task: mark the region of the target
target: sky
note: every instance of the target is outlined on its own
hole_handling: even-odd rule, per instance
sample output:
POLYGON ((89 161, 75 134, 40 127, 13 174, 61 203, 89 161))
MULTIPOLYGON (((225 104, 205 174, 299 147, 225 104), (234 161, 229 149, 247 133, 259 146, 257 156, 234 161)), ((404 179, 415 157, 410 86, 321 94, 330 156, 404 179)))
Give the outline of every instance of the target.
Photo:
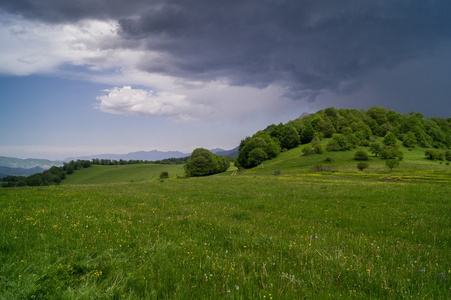
POLYGON ((70 0, 0 0, 0 156, 43 158, 55 160, 85 155, 157 150, 190 152, 198 147, 232 149, 243 139, 272 124, 286 123, 305 112, 312 113, 328 107, 366 109, 372 106, 382 106, 402 113, 421 112, 427 117, 451 117, 451 2, 447 0, 331 0, 317 1, 295 0, 70 0))

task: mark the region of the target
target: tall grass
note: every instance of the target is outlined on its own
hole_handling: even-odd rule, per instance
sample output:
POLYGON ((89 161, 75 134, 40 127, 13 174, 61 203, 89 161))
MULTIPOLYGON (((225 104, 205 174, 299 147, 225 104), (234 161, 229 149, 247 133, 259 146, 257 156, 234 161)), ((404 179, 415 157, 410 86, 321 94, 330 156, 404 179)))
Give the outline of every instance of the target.
POLYGON ((224 298, 237 299, 370 298, 412 298, 445 299, 450 297, 451 259, 450 182, 436 183, 373 180, 375 178, 315 176, 253 176, 244 175, 185 179, 153 180, 147 182, 82 186, 78 185, 5 189, 0 190, 0 296, 4 299, 23 298, 98 299, 209 299, 224 298))

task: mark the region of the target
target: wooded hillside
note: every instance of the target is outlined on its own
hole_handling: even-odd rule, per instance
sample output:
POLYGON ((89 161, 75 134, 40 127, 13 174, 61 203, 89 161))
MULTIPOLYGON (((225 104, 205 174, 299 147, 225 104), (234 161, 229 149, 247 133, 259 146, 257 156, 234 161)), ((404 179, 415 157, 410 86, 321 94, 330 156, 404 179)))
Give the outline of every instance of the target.
MULTIPOLYGON (((402 114, 380 107, 372 107, 368 110, 344 109, 337 109, 330 107, 313 114, 302 116, 285 124, 272 125, 241 141, 239 148, 239 154, 235 162, 237 166, 247 168, 256 166, 266 160, 277 156, 281 151, 285 151, 298 146, 326 138, 332 138, 326 150, 331 151, 349 150, 361 146, 369 146, 378 137, 385 137, 389 134, 395 138, 395 145, 397 140, 401 142, 404 147, 411 148, 420 147, 441 149, 445 151, 437 156, 446 157, 447 150, 451 149, 451 118, 444 119, 436 117, 425 119, 423 114, 415 112, 407 114, 402 114)), ((319 143, 313 143, 312 151, 318 153, 325 151, 319 143)))

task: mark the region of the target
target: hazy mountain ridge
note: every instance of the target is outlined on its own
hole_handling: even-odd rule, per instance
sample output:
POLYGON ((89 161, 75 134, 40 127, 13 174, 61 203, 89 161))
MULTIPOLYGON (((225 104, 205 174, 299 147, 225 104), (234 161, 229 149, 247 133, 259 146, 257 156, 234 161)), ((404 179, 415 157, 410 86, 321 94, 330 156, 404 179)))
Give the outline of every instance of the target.
POLYGON ((239 146, 236 147, 230 150, 225 150, 218 148, 210 150, 213 153, 218 154, 223 156, 234 157, 238 155, 238 152, 239 146))
MULTIPOLYGON (((81 160, 91 160, 96 158, 100 159, 121 160, 136 160, 155 161, 167 159, 172 158, 181 158, 186 157, 191 155, 191 153, 185 153, 178 151, 163 151, 153 150, 151 151, 143 151, 133 152, 125 154, 99 154, 87 156, 75 157, 66 158, 64 161, 68 161, 80 159, 81 160)), ((238 147, 230 150, 225 150, 220 148, 216 148, 211 150, 210 151, 216 154, 227 156, 236 156, 238 153, 238 147)))
POLYGON ((141 160, 152 161, 165 159, 170 158, 178 158, 185 157, 190 155, 189 153, 185 153, 178 151, 163 151, 153 150, 151 151, 143 151, 133 152, 125 154, 99 154, 86 156, 74 157, 67 158, 63 161, 79 160, 77 159, 84 160, 90 160, 98 158, 98 159, 123 160, 141 160))
POLYGON ((4 178, 3 177, 12 175, 13 176, 28 176, 45 171, 45 169, 38 166, 33 168, 23 169, 25 168, 14 168, 2 166, 0 166, 0 178, 4 178))
POLYGON ((39 167, 43 169, 48 169, 53 166, 62 166, 64 162, 60 161, 53 161, 45 159, 34 159, 36 158, 21 159, 12 157, 8 157, 0 156, 0 166, 12 168, 31 169, 37 167, 39 167))

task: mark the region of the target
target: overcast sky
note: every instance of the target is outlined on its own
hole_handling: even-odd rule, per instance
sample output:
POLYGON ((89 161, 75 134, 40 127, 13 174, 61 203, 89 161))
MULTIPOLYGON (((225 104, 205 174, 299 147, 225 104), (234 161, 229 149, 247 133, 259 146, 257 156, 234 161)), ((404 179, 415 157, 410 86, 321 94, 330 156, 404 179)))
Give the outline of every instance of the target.
POLYGON ((382 106, 404 113, 419 111, 428 116, 451 117, 451 2, 447 0, 374 0, 316 1, 294 0, 61 0, 0 0, 0 156, 60 159, 72 156, 106 153, 124 153, 142 150, 176 150, 189 152, 198 147, 231 149, 238 145, 240 140, 273 123, 287 122, 306 112, 315 112, 326 107, 366 109, 372 106, 382 106))

